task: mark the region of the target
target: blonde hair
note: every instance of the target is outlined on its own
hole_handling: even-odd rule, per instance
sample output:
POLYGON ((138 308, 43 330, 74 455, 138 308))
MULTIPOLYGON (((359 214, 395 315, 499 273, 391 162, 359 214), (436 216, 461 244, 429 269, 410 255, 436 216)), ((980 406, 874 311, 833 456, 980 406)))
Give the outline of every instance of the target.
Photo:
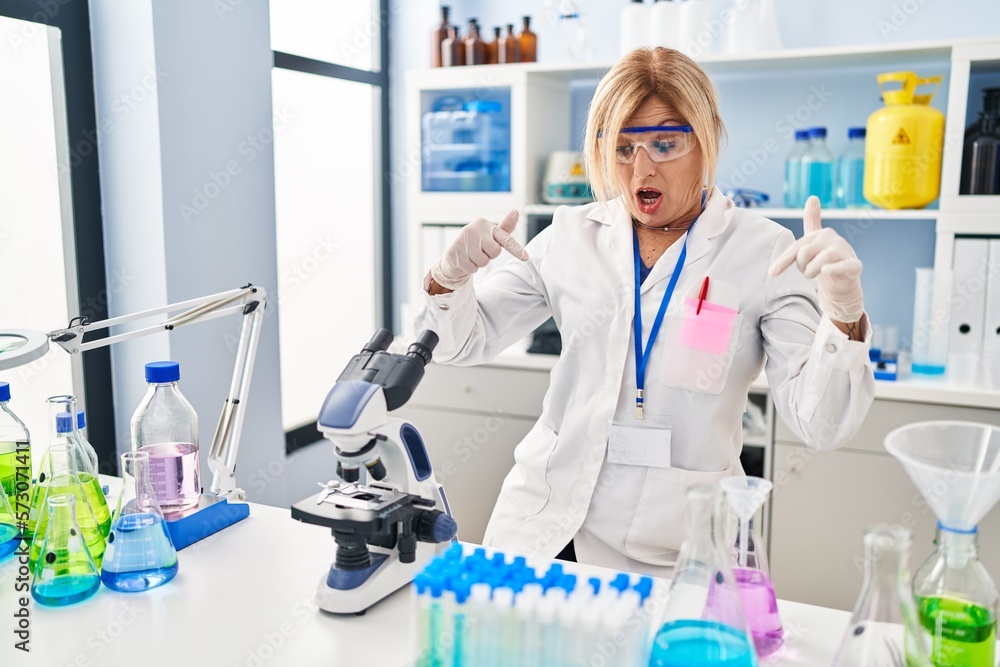
POLYGON ((705 169, 704 185, 710 189, 714 184, 719 149, 725 137, 725 127, 720 116, 714 86, 706 73, 691 59, 678 51, 662 47, 636 49, 619 60, 600 82, 589 109, 585 134, 584 149, 589 178, 595 197, 600 201, 611 200, 620 194, 616 173, 615 150, 618 134, 632 116, 647 99, 654 96, 671 107, 692 127, 705 169))

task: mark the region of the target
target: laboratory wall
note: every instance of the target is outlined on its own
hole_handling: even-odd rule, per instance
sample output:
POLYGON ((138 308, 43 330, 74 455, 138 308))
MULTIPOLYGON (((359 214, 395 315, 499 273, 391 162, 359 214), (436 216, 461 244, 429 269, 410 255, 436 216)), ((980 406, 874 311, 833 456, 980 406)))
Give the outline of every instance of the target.
MULTIPOLYGON (((788 113, 796 126, 826 125, 830 132, 829 145, 836 155, 845 145, 848 126, 864 126, 868 114, 881 104, 872 69, 870 87, 859 86, 856 78, 839 76, 835 71, 817 80, 799 76, 771 76, 762 71, 717 79, 722 113, 729 130, 728 141, 720 156, 719 185, 760 189, 779 199, 770 205, 780 206, 784 156, 792 145, 788 113), (778 141, 779 150, 764 155, 762 149, 770 136, 778 141), (772 119, 770 134, 760 134, 760 118, 772 119), (748 109, 742 100, 760 100, 760 104, 748 109), (804 121, 799 113, 803 107, 809 113, 804 121)), ((995 35, 1000 29, 1000 4, 992 0, 850 0, 774 0, 781 35, 785 48, 812 48, 895 43, 995 35)), ((866 263, 863 281, 869 308, 880 323, 897 326, 905 343, 912 327, 913 267, 932 265, 935 239, 933 221, 907 221, 891 224, 865 222, 840 225, 866 263), (901 250, 890 259, 884 251, 888 244, 901 250)), ((611 62, 619 55, 619 13, 626 1, 522 0, 500 3, 477 0, 450 1, 452 21, 464 29, 471 16, 488 29, 532 15, 532 29, 539 35, 538 61, 549 63, 570 62, 568 40, 575 37, 558 18, 559 14, 579 13, 586 28, 592 61, 611 62)), ((417 0, 400 4, 394 20, 392 48, 394 173, 414 173, 415 158, 403 150, 403 82, 406 70, 430 67, 429 31, 438 18, 438 1, 417 0)), ((396 235, 396 306, 407 292, 400 282, 411 273, 404 270, 406 235, 406 194, 401 187, 394 192, 394 228, 396 235)), ((596 81, 576 83, 571 116, 566 119, 577 142, 582 136, 587 107, 597 85, 596 81)), ((948 62, 922 64, 920 69, 926 76, 946 70, 948 62)), ((947 78, 935 98, 934 107, 946 111, 947 78)), ((717 17, 732 4, 731 0, 709 0, 717 17)), ((799 223, 786 221, 793 231, 799 223)))
MULTIPOLYGON (((233 3, 233 11, 219 13, 215 5, 197 0, 93 0, 91 6, 108 274, 126 276, 108 291, 110 316, 118 316, 231 289, 252 282, 272 290, 256 359, 239 457, 238 480, 251 500, 283 506, 309 493, 317 480, 333 474, 332 458, 323 446, 286 458, 281 420, 277 319, 273 147, 269 21, 267 3, 233 3)), ((118 345, 112 348, 118 451, 129 448, 129 418, 145 391, 143 363, 166 358, 181 362, 181 388, 200 416, 203 486, 209 487, 208 448, 232 375, 242 318, 230 316, 118 345)))

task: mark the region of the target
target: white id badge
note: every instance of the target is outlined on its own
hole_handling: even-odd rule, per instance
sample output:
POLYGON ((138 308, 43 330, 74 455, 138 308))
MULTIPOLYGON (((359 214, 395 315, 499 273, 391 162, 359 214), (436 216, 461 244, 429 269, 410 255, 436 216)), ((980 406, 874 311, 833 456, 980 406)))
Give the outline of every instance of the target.
POLYGON ((607 457, 608 463, 663 468, 669 468, 671 464, 671 435, 672 419, 668 416, 655 416, 646 414, 644 420, 637 420, 630 416, 618 420, 610 424, 607 457))

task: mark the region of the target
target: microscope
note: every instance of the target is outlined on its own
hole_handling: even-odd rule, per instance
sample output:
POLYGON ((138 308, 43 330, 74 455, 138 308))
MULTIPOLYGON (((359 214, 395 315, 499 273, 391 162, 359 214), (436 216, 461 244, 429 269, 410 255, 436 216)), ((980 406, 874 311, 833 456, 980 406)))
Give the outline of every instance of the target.
POLYGON ((434 332, 426 329, 403 355, 386 352, 394 337, 387 329, 379 329, 358 355, 353 356, 325 399, 318 421, 319 431, 334 444, 338 479, 322 484, 320 493, 296 503, 290 510, 293 519, 330 528, 336 544, 336 560, 319 583, 315 600, 320 608, 337 614, 363 613, 378 601, 410 582, 437 553, 445 550, 458 533, 442 486, 436 482, 428 454, 418 430, 410 423, 387 414, 406 403, 422 378, 438 338, 434 332), (362 480, 362 467, 367 474, 368 484, 362 480))

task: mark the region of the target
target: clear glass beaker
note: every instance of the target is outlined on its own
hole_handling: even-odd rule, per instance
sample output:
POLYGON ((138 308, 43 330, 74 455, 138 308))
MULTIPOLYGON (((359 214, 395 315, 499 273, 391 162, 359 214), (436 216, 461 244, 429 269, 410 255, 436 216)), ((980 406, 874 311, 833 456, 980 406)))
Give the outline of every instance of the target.
POLYGON ((737 534, 734 546, 734 573, 758 655, 765 658, 778 650, 783 644, 783 629, 777 606, 777 602, 769 571, 761 526, 761 510, 773 486, 770 481, 758 477, 747 476, 726 478, 720 482, 730 507, 738 522, 737 534))
POLYGON ((865 568, 862 587, 847 630, 844 634, 833 667, 855 667, 871 665, 930 667, 926 645, 920 632, 916 607, 909 588, 910 577, 909 560, 911 541, 911 532, 899 525, 878 524, 867 528, 864 535, 865 555, 865 568))
MULTIPOLYGON (((79 530, 95 563, 100 565, 105 549, 105 538, 79 476, 73 446, 67 443, 59 443, 50 447, 47 453, 47 468, 40 472, 36 487, 36 503, 29 508, 29 517, 35 518, 35 529, 29 552, 30 567, 33 571, 42 551, 42 537, 46 532, 50 514, 47 510, 48 506, 48 499, 60 494, 67 494, 75 497, 75 506, 76 522, 79 526, 79 530)), ((59 418, 63 427, 72 417, 67 413, 60 413, 59 418)))
MULTIPOLYGON (((97 454, 88 445, 84 445, 77 426, 76 398, 71 395, 61 395, 48 398, 50 428, 49 447, 43 455, 40 464, 39 471, 40 477, 45 474, 49 466, 49 452, 55 444, 70 445, 76 470, 88 503, 91 507, 104 537, 107 537, 110 527, 110 513, 96 469, 93 464, 97 454), (63 413, 73 416, 69 422, 63 421, 60 426, 58 416, 63 413)), ((36 508, 38 512, 29 512, 28 535, 34 535, 36 531, 35 523, 39 517, 44 515, 44 499, 39 496, 44 492, 39 478, 39 484, 33 487, 29 508, 36 508)))
POLYGON ((83 532, 75 517, 76 496, 68 494, 56 494, 48 497, 44 537, 39 543, 42 556, 32 568, 34 575, 30 594, 40 604, 48 606, 63 606, 84 600, 94 594, 100 586, 100 577, 86 542, 81 536, 83 532))
POLYGON ((725 510, 722 488, 714 485, 694 485, 688 489, 685 538, 678 556, 678 560, 668 597, 653 644, 649 667, 682 667, 700 666, 754 667, 757 661, 737 584, 730 565, 730 555, 722 546, 721 533, 725 510))
POLYGON ((2 485, 0 485, 0 560, 17 550, 21 539, 21 531, 18 525, 18 521, 2 485))
POLYGON ((919 568, 913 583, 913 594, 916 599, 921 626, 930 643, 932 659, 935 665, 961 665, 969 667, 993 667, 996 639, 998 594, 996 585, 979 558, 977 530, 956 530, 948 528, 939 522, 935 542, 937 551, 919 568))
POLYGON ((178 567, 177 556, 150 481, 148 451, 126 452, 121 455, 123 482, 114 513, 112 527, 102 565, 101 580, 110 588, 124 592, 138 592, 165 584, 176 575, 178 567))

